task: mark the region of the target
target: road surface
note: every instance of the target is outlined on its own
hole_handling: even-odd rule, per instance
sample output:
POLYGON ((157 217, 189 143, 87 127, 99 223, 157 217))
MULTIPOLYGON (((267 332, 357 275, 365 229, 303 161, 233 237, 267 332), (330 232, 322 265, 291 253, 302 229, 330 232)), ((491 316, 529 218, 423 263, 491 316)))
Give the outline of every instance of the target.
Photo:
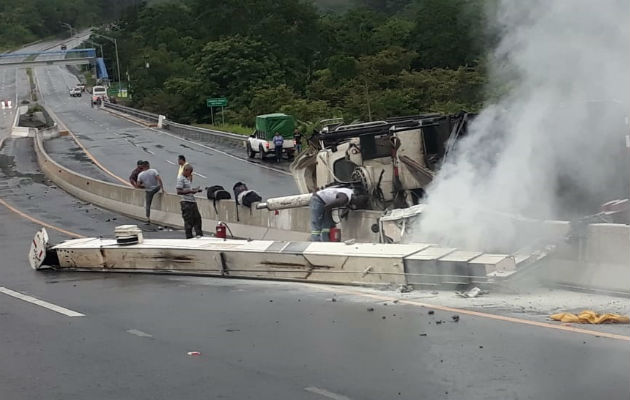
MULTIPOLYGON (((628 310, 628 300, 557 292, 539 292, 540 303, 523 301, 527 294, 489 294, 486 299, 461 300, 455 305, 452 292, 400 294, 332 286, 157 275, 39 272, 31 270, 25 256, 38 224, 26 218, 40 220, 66 232, 48 229, 54 243, 71 235, 110 236, 115 226, 135 221, 78 201, 48 182, 37 168, 30 139, 9 139, 0 151, 0 381, 1 400, 48 399, 285 399, 330 400, 439 399, 608 399, 630 399, 630 328, 626 326, 590 326, 580 333, 569 327, 545 322, 549 310, 576 310, 583 306, 601 311, 628 310), (435 306, 406 301, 394 302, 393 298, 417 299, 435 306), (444 308, 444 304, 463 308, 459 310, 444 308)), ((112 117, 58 96, 58 108, 85 141, 113 170, 123 157, 138 158, 139 150, 125 139, 149 148, 162 167, 175 171, 165 160, 177 153, 157 152, 156 144, 178 144, 144 129, 120 133, 132 127, 112 117)), ((182 232, 160 230, 154 227, 145 231, 147 237, 182 237, 182 232)), ((257 185, 274 185, 277 175, 259 171, 257 185)), ((190 150, 191 158, 213 170, 214 164, 203 164, 203 150, 190 150)), ((91 174, 99 173, 92 164, 74 161, 91 174)), ((48 84, 60 88, 60 81, 48 84)))
MULTIPOLYGON (((88 96, 73 98, 68 96, 67 90, 77 82, 76 77, 61 66, 38 67, 35 70, 40 89, 46 104, 67 126, 79 139, 94 156, 100 162, 117 176, 127 178, 139 159, 150 161, 152 166, 160 172, 164 179, 167 191, 174 192, 177 172, 177 155, 184 154, 195 169, 194 183, 202 187, 221 185, 230 191, 235 182, 241 181, 258 192, 265 198, 297 193, 297 189, 292 177, 286 172, 269 169, 225 153, 179 139, 159 130, 143 127, 99 109, 91 108, 88 96)), ((64 149, 63 145, 55 145, 55 154, 72 154, 74 145, 68 141, 64 149)))

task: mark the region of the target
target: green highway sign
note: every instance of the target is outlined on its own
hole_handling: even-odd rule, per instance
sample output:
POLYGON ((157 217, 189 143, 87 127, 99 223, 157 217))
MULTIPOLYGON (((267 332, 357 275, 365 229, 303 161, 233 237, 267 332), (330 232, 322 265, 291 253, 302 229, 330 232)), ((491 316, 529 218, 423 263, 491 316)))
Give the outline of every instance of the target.
POLYGON ((223 107, 227 106, 227 98, 222 97, 220 98, 207 98, 206 103, 208 108, 209 107, 223 107))

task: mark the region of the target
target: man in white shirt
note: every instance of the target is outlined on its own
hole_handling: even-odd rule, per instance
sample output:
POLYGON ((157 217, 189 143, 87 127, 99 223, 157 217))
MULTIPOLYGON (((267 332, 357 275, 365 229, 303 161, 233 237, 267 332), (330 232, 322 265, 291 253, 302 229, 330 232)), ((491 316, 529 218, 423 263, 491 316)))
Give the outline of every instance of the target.
POLYGON ((335 224, 332 218, 332 209, 346 206, 350 204, 354 197, 354 193, 352 189, 331 187, 316 192, 312 197, 310 201, 311 221, 311 241, 316 241, 329 242, 330 230, 335 224))
POLYGON ((202 221, 196 202, 194 194, 203 191, 198 187, 192 187, 191 181, 193 170, 192 165, 186 164, 183 169, 182 174, 177 177, 177 182, 176 186, 177 194, 181 196, 180 203, 186 238, 193 238, 193 228, 197 237, 202 236, 202 221))

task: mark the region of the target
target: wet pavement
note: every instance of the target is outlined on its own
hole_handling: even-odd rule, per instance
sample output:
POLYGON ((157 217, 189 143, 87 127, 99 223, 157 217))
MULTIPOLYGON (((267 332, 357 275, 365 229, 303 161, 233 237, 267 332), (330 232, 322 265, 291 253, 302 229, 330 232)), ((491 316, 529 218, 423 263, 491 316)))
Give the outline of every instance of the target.
MULTIPOLYGON (((292 177, 288 173, 261 167, 233 155, 175 137, 165 132, 150 128, 142 127, 127 120, 119 118, 105 111, 91 108, 89 104, 89 97, 72 98, 67 95, 66 88, 75 84, 77 78, 64 68, 56 66, 37 68, 36 72, 45 103, 81 141, 97 160, 116 175, 126 179, 139 159, 148 160, 162 175, 167 191, 174 192, 178 167, 176 164, 178 155, 182 153, 195 168, 195 183, 203 187, 220 184, 230 191, 235 182, 242 181, 265 198, 296 193, 297 189, 292 177)), ((53 156, 59 155, 63 158, 72 153, 72 145, 57 149, 53 156)))
MULTIPOLYGON (((0 206, 0 286, 84 314, 74 318, 0 292, 0 391, 2 400, 44 399, 268 399, 347 400, 430 399, 497 399, 630 399, 630 341, 628 326, 582 327, 594 332, 582 333, 526 324, 521 321, 545 322, 548 311, 594 307, 601 311, 627 311, 629 300, 534 290, 504 296, 495 293, 476 299, 458 299, 451 293, 414 292, 404 294, 355 288, 226 279, 116 273, 69 273, 33 271, 28 265, 26 254, 38 226, 0 206), (606 337, 609 332, 627 339, 606 337), (492 315, 513 319, 493 320, 492 315)), ((0 198, 29 215, 85 236, 110 236, 115 226, 136 221, 76 200, 50 183, 38 170, 30 139, 9 140, 0 152, 0 198)), ((121 153, 133 158, 146 150, 164 149, 173 144, 147 140, 148 131, 136 135, 130 126, 112 127, 109 120, 98 139, 92 128, 83 143, 101 154, 112 170, 121 153), (125 142, 124 132, 136 145, 125 142)), ((63 162, 94 174, 94 167, 79 156, 70 141, 49 141, 68 155, 63 162)), ((105 123, 87 105, 85 115, 93 119, 80 122, 81 113, 63 110, 79 130, 105 123)), ((182 233, 142 227, 147 237, 182 237, 182 233)), ((64 241, 69 236, 49 230, 52 242, 64 241)), ((255 183, 273 185, 275 174, 255 183)))

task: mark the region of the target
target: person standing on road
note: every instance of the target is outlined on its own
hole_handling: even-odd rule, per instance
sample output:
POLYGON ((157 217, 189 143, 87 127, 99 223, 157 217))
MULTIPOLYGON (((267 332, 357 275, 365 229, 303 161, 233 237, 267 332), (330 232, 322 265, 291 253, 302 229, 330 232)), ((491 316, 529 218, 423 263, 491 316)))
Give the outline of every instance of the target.
POLYGON ((150 168, 150 163, 147 161, 143 161, 143 171, 138 176, 138 188, 144 188, 146 196, 145 208, 147 220, 147 224, 151 224, 150 217, 151 205, 155 194, 161 190, 164 192, 163 183, 161 178, 157 170, 150 168))
MULTIPOLYGON (((188 164, 184 155, 178 155, 178 167, 179 165, 177 177, 178 175, 178 177, 182 175, 184 170, 184 167, 190 164, 188 164)), ((191 174, 190 180, 192 181, 192 176, 191 174)))
POLYGON ((202 229, 202 221, 195 198, 194 194, 203 191, 198 187, 192 187, 191 181, 193 172, 193 168, 190 164, 186 164, 183 169, 182 174, 178 176, 176 186, 177 194, 181 196, 180 203, 186 238, 187 239, 193 238, 193 228, 197 237, 203 236, 202 229))
POLYGON ((352 189, 346 188, 338 188, 332 187, 315 192, 311 198, 310 203, 311 225, 311 241, 316 241, 329 242, 329 238, 330 230, 335 224, 332 218, 332 209, 346 206, 350 204, 354 197, 354 193, 352 189))
POLYGON ((299 154, 302 150, 302 135, 299 129, 295 127, 294 134, 295 146, 296 154, 299 154))
POLYGON ((134 188, 138 188, 138 176, 143 170, 143 160, 139 160, 138 159, 136 168, 133 170, 129 178, 129 182, 131 183, 134 188))
POLYGON ((273 138, 273 142, 275 149, 276 162, 280 163, 282 156, 282 154, 284 139, 280 134, 279 132, 275 132, 275 134, 273 138))

